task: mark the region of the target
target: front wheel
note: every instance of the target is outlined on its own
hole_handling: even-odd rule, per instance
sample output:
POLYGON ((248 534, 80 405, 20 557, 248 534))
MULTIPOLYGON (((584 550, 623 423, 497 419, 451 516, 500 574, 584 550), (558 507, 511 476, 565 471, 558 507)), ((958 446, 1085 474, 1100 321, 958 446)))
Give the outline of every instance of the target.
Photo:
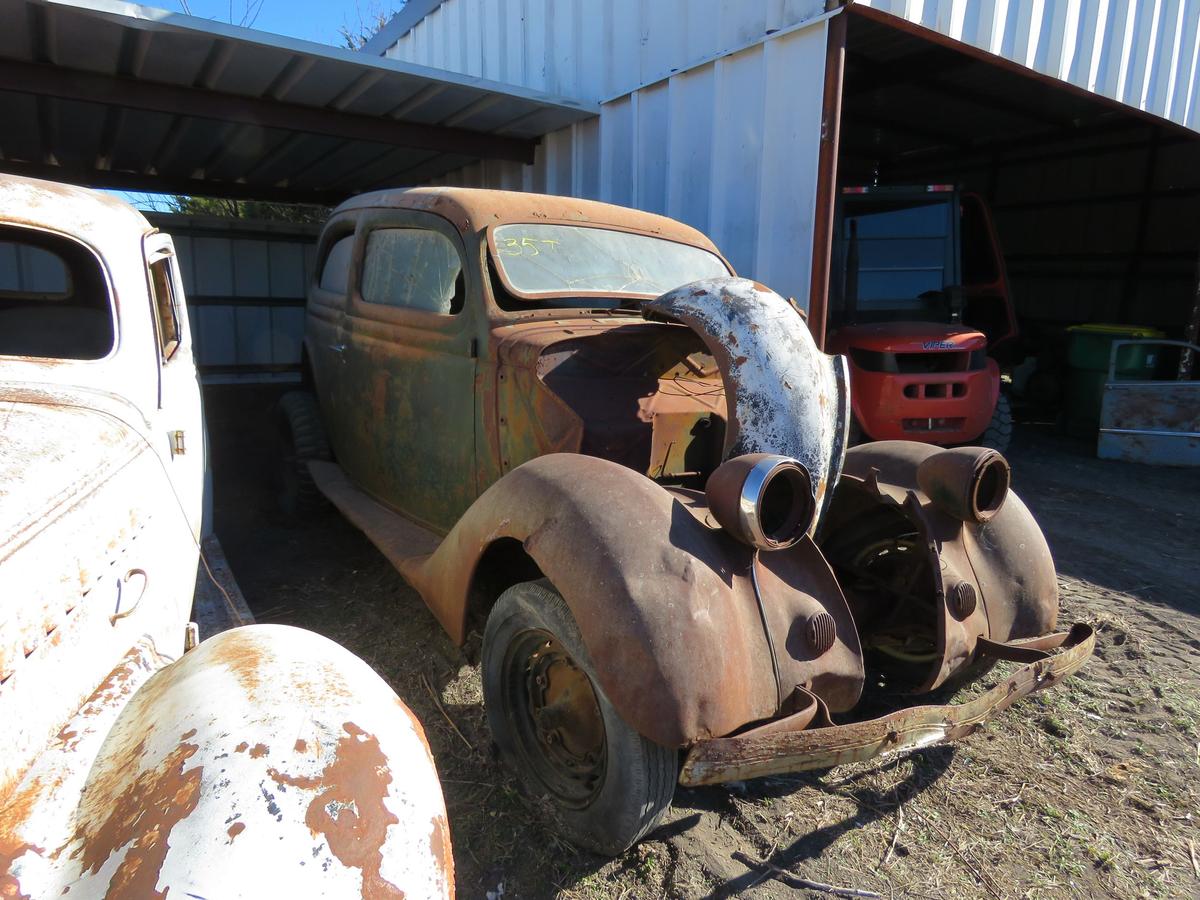
POLYGON ((623 721, 603 692, 573 616, 560 594, 546 581, 520 583, 503 592, 486 621, 482 652, 482 683, 488 722, 502 758, 517 774, 527 794, 546 800, 563 830, 576 844, 606 855, 618 856, 658 824, 670 805, 678 772, 678 751, 649 742, 623 721))

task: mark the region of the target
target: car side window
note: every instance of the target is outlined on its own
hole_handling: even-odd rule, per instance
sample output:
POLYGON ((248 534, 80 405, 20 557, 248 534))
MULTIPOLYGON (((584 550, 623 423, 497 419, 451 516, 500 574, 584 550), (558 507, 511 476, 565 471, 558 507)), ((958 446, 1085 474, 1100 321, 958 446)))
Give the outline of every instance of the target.
POLYGON ((150 264, 151 285, 154 301, 154 307, 157 319, 161 353, 163 360, 169 360, 174 354, 179 344, 179 324, 170 259, 162 258, 150 264))
POLYGON ((111 352, 116 342, 109 287, 98 258, 80 243, 60 236, 19 227, 0 226, 0 355, 82 360, 102 359, 111 352))
POLYGON ((379 228, 370 232, 367 241, 361 281, 361 294, 364 302, 447 315, 456 313, 461 309, 464 295, 461 258, 454 244, 439 232, 415 228, 379 228))
POLYGON ((341 238, 334 243, 326 256, 319 281, 319 285, 322 290, 344 295, 348 288, 350 263, 352 255, 355 234, 351 233, 341 238))

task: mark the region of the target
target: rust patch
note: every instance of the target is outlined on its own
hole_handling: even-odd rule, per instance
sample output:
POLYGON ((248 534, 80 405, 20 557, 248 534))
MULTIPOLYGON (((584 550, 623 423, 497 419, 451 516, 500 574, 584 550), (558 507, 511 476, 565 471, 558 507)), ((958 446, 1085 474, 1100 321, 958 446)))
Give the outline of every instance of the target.
POLYGON ((169 835, 175 825, 194 811, 199 801, 203 766, 185 769, 186 761, 198 751, 198 745, 184 742, 169 754, 158 769, 143 772, 109 804, 107 818, 91 833, 76 832, 75 839, 81 844, 82 868, 95 874, 114 853, 127 846, 128 850, 109 883, 106 900, 125 898, 150 898, 165 900, 168 890, 156 891, 160 870, 169 848, 169 835))
POLYGON ((280 772, 272 767, 268 769, 268 774, 277 784, 295 787, 304 790, 313 790, 324 785, 323 776, 293 776, 280 772))
POLYGON ((7 900, 30 900, 30 896, 22 892, 18 879, 12 870, 14 862, 31 850, 42 855, 45 849, 22 840, 18 833, 19 826, 27 821, 37 800, 42 794, 42 782, 35 777, 0 808, 0 898, 7 900))
POLYGON ((233 841, 246 827, 244 822, 235 822, 226 830, 229 837, 229 842, 232 843, 233 841))
POLYGON ((26 843, 8 844, 0 839, 0 896, 8 900, 31 900, 30 895, 23 893, 17 878, 12 872, 13 862, 30 850, 42 854, 42 848, 26 843))
POLYGON ((432 853, 438 864, 441 871, 447 874, 448 881, 447 888, 447 896, 454 896, 453 869, 453 861, 448 856, 448 849, 450 845, 450 837, 447 819, 444 815, 435 815, 432 820, 432 828, 430 840, 432 853))
POLYGON ((291 776, 270 768, 267 773, 278 783, 309 790, 322 789, 308 805, 305 821, 314 834, 323 834, 331 851, 344 866, 362 869, 362 898, 403 900, 404 892, 381 876, 382 848, 386 840, 388 827, 400 821, 384 804, 392 778, 387 760, 376 737, 365 732, 352 722, 345 722, 342 727, 346 734, 338 740, 332 760, 319 776, 291 776))
POLYGON ((264 743, 257 743, 254 747, 249 750, 248 756, 254 759, 262 758, 269 755, 269 749, 264 743))
POLYGON ((249 746, 248 742, 243 741, 235 747, 235 752, 240 753, 246 752, 249 746))
POLYGON ((235 628, 212 650, 211 661, 226 667, 237 680, 251 700, 255 699, 261 682, 261 666, 263 662, 263 651, 252 636, 239 634, 235 628))
POLYGON ((294 750, 299 753, 307 753, 307 745, 305 739, 297 739, 294 746, 294 750))

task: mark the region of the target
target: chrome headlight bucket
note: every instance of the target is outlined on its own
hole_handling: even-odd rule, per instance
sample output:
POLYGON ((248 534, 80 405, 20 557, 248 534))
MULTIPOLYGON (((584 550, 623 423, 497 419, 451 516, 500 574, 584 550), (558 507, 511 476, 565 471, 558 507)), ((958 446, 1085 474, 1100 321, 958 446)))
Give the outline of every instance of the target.
POLYGON ((712 473, 706 485, 706 494, 711 512, 721 526, 736 539, 764 551, 785 549, 797 543, 810 529, 817 510, 810 474, 802 464, 789 457, 774 454, 754 453, 736 457, 725 462, 712 473))

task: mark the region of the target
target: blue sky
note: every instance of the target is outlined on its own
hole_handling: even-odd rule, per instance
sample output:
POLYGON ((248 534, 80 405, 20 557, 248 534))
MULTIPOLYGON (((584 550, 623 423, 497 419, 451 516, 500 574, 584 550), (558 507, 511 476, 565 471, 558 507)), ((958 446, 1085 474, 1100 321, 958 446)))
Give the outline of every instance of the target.
POLYGON ((240 25, 247 16, 253 19, 253 28, 321 43, 341 44, 339 30, 344 24, 357 30, 360 21, 367 22, 373 21, 377 13, 390 14, 403 6, 402 0, 183 0, 141 0, 147 5, 183 12, 186 5, 194 16, 240 25))

